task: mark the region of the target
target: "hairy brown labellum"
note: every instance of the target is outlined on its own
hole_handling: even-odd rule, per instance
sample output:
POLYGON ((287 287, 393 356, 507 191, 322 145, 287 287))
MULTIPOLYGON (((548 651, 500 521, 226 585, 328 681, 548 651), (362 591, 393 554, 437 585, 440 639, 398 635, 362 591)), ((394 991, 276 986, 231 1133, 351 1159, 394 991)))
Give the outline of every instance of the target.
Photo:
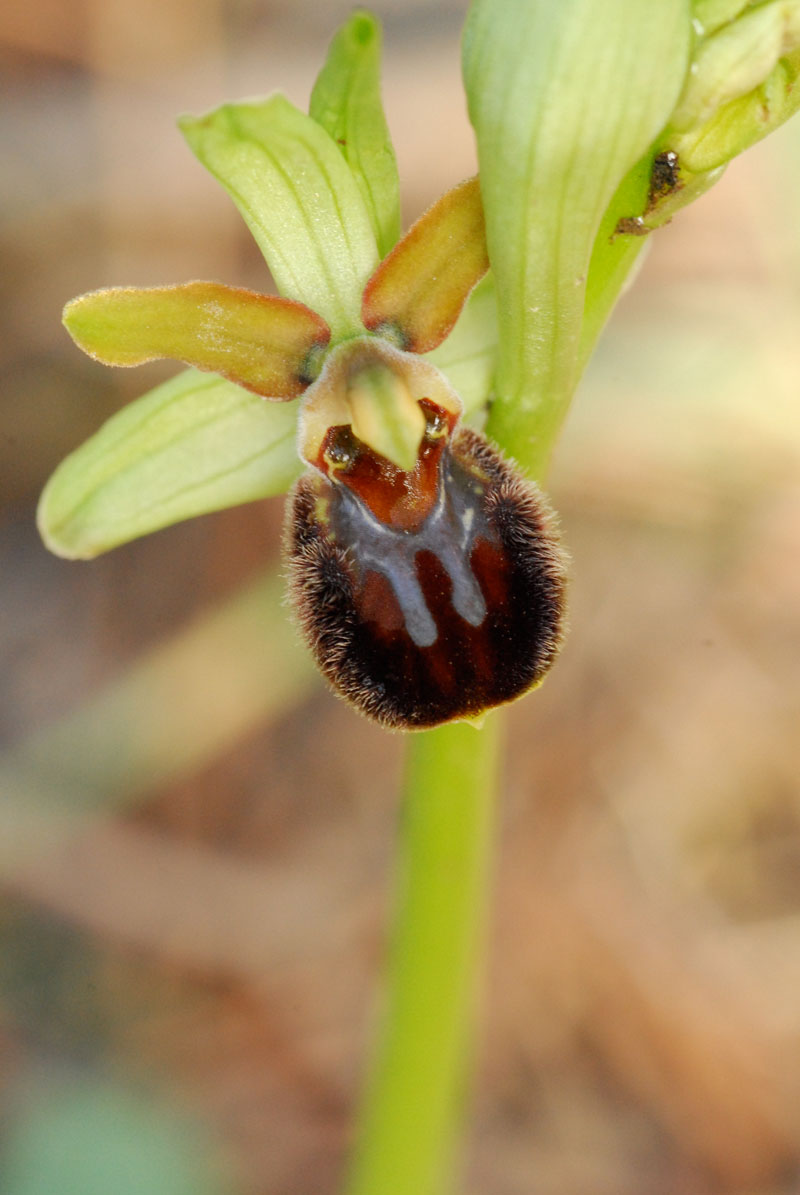
POLYGON ((321 446, 315 467, 299 480, 290 496, 285 539, 292 599, 319 666, 335 689, 364 713, 389 727, 418 730, 456 719, 478 717, 485 709, 513 700, 540 682, 552 663, 562 640, 565 568, 548 505, 538 490, 480 434, 468 429, 454 430, 457 416, 427 400, 421 402, 427 427, 414 471, 404 472, 357 440, 348 424, 330 428, 321 446))

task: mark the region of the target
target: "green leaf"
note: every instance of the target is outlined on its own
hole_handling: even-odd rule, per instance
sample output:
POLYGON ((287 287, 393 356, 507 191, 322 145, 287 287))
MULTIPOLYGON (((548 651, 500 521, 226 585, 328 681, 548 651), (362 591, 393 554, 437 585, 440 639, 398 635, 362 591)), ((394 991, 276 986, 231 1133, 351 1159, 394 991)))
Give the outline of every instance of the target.
POLYGON ((56 554, 71 558, 89 558, 148 533, 193 516, 284 492, 298 476, 302 467, 295 448, 297 408, 294 404, 271 404, 216 376, 189 370, 161 385, 110 418, 99 431, 60 464, 48 482, 39 502, 38 525, 45 544, 56 554))
POLYGON ((471 119, 476 131, 489 254, 496 285, 500 336, 496 399, 489 424, 490 434, 534 473, 540 474, 577 382, 581 325, 589 261, 599 224, 619 184, 663 129, 678 98, 687 68, 691 26, 688 0, 603 0, 474 0, 464 36, 464 73, 471 119))
POLYGON ((34 1099, 9 1123, 0 1180, 5 1195, 118 1195, 216 1195, 231 1189, 202 1125, 186 1121, 161 1099, 135 1095, 122 1088, 73 1076, 68 1084, 46 1090, 40 1082, 34 1099))
POLYGON ((462 400, 466 418, 478 414, 490 396, 496 360, 498 340, 497 311, 493 277, 489 273, 472 291, 451 333, 436 349, 425 355, 426 359, 443 372, 462 400))
POLYGON ((121 288, 96 291, 72 300, 65 308, 63 321, 72 338, 84 351, 108 365, 131 366, 167 357, 218 374, 264 397, 289 399, 300 394, 313 379, 316 360, 330 338, 330 329, 317 314, 298 302, 209 282, 193 282, 181 285, 147 289, 121 288))
POLYGON ((381 34, 379 23, 371 13, 361 10, 353 13, 332 40, 326 62, 312 90, 309 112, 312 118, 324 128, 338 146, 353 173, 367 207, 381 257, 388 253, 399 237, 401 228, 398 172, 393 148, 381 101, 380 90, 381 34))
POLYGON ((368 282, 363 294, 362 319, 368 329, 399 337, 403 348, 420 353, 434 349, 451 331, 471 289, 488 270, 484 220, 478 178, 472 178, 448 191, 422 215, 383 261, 368 282))
POLYGON ((293 106, 284 96, 276 95, 262 101, 224 105, 203 117, 184 117, 178 122, 194 154, 225 187, 243 215, 267 261, 280 293, 320 313, 332 329, 335 340, 363 331, 360 319, 360 295, 379 258, 369 213, 352 173, 331 137, 316 122, 293 106))

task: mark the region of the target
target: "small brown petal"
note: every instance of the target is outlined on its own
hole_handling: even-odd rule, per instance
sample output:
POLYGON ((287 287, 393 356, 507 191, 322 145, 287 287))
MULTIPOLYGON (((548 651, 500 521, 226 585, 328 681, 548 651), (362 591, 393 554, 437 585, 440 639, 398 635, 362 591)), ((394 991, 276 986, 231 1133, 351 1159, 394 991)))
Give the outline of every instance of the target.
POLYGON ((301 393, 316 375, 320 350, 330 341, 330 330, 323 319, 301 303, 212 282, 197 281, 179 285, 144 289, 118 288, 90 292, 66 304, 63 323, 77 344, 90 355, 108 365, 131 366, 162 358, 174 359, 203 370, 212 371, 266 398, 290 399, 301 393))
POLYGON ((473 178, 448 191, 418 220, 377 268, 365 288, 362 304, 362 321, 369 330, 395 337, 403 348, 416 353, 424 353, 438 346, 452 329, 470 291, 489 268, 483 212, 478 179, 473 178))

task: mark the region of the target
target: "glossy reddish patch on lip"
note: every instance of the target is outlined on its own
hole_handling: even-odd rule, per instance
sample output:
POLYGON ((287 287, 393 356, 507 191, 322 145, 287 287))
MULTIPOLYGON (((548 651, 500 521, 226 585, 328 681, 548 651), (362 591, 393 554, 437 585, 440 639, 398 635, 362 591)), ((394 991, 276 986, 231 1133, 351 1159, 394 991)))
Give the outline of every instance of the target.
POLYGON ((430 514, 437 497, 441 457, 456 421, 455 415, 440 408, 427 399, 419 403, 426 417, 427 432, 420 446, 415 469, 406 472, 371 450, 354 436, 349 426, 337 426, 329 429, 317 457, 316 466, 324 475, 347 487, 381 523, 395 531, 415 531, 430 514))
POLYGON ((320 667, 335 689, 364 713, 391 728, 422 729, 455 719, 477 717, 486 709, 513 700, 542 680, 557 654, 563 632, 565 566, 546 500, 481 434, 463 428, 451 436, 454 419, 431 403, 423 403, 429 430, 421 446, 416 469, 405 474, 354 438, 350 429, 332 428, 321 450, 318 469, 301 478, 291 495, 285 538, 292 596, 305 634, 320 667))

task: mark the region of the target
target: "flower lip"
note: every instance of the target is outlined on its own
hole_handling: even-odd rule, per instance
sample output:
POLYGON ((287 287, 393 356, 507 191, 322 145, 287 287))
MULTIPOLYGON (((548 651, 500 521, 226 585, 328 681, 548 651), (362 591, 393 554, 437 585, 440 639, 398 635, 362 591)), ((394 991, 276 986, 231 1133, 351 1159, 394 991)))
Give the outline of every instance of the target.
POLYGON ((360 450, 348 439, 329 439, 327 453, 342 467, 333 480, 321 471, 309 470, 293 489, 288 508, 285 538, 292 601, 318 665, 339 694, 384 726, 409 730, 426 728, 456 719, 475 719, 486 709, 513 700, 540 682, 553 662, 563 635, 565 566, 546 503, 538 491, 477 432, 461 428, 450 439, 438 434, 421 449, 436 462, 432 501, 408 527, 395 521, 392 500, 396 478, 385 472, 369 478, 368 503, 347 481, 358 464, 360 450), (383 506, 376 502, 373 490, 383 490, 383 506))

